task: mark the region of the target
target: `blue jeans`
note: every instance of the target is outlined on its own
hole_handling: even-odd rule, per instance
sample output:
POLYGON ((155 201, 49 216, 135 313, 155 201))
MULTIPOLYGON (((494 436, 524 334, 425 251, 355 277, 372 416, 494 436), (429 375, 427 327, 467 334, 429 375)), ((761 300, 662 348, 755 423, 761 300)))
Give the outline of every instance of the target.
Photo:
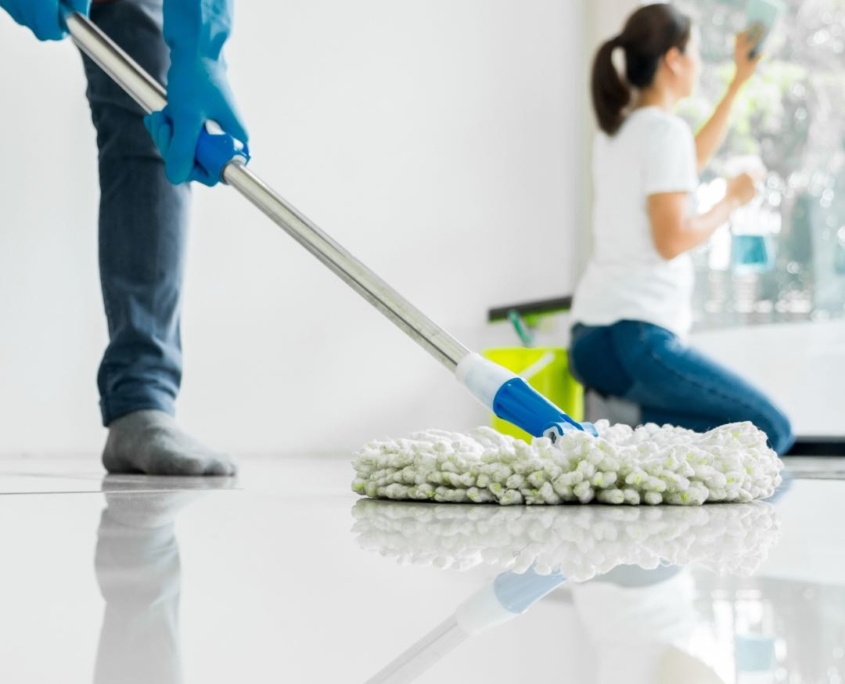
POLYGON ((583 385, 604 395, 618 397, 640 405, 642 422, 676 425, 701 432, 732 422, 749 421, 767 434, 771 447, 779 454, 786 453, 794 441, 789 420, 763 393, 735 374, 686 346, 672 332, 654 325, 637 321, 622 321, 608 326, 587 326, 579 324, 573 328, 569 354, 571 372, 583 385))
MULTIPOLYGON (((86 57, 82 57, 88 82, 87 92, 99 150, 100 204, 99 213, 99 262, 102 293, 108 325, 109 342, 97 376, 104 425, 128 413, 143 409, 158 409, 172 414, 182 375, 180 317, 190 194, 189 185, 173 186, 166 180, 163 161, 143 123, 143 111, 103 72, 86 57)), ((157 80, 164 84, 169 64, 168 52, 162 36, 162 0, 122 0, 93 4, 90 18, 157 80)))

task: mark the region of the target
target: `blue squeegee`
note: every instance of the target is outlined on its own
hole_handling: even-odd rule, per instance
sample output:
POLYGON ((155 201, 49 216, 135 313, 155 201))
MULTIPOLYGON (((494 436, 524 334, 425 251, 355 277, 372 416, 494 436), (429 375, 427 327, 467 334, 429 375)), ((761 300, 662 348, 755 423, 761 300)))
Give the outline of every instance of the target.
MULTIPOLYGON (((235 189, 387 317, 450 371, 489 410, 534 436, 547 436, 554 441, 572 431, 596 432, 591 424, 577 422, 529 386, 527 382, 512 372, 471 351, 437 325, 246 168, 250 155, 246 147, 212 123, 207 125, 199 141, 196 153, 197 161, 205 170, 235 189)), ((161 110, 166 106, 166 90, 82 14, 68 12, 64 18, 74 42, 148 113, 161 110)))

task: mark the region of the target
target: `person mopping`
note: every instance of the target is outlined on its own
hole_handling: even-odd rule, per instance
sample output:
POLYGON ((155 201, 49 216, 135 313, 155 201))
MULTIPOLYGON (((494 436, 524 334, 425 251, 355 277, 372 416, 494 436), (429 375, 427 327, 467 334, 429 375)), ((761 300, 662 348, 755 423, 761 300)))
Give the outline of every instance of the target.
MULTIPOLYGON (((99 265, 109 340, 97 377, 103 423, 109 431, 102 457, 103 465, 109 473, 144 473, 152 475, 234 475, 238 467, 232 458, 208 448, 185 433, 174 420, 175 405, 182 379, 180 324, 192 180, 212 185, 219 181, 195 165, 195 148, 205 121, 215 120, 226 132, 246 143, 248 135, 230 88, 223 50, 232 28, 232 0, 98 0, 68 0, 67 8, 88 16, 156 79, 168 85, 168 107, 145 118, 143 110, 86 56, 83 60, 88 83, 87 92, 99 150, 100 206, 99 215, 99 265)), ((59 0, 0 0, 0 6, 42 41, 61 40, 68 36, 59 0)))

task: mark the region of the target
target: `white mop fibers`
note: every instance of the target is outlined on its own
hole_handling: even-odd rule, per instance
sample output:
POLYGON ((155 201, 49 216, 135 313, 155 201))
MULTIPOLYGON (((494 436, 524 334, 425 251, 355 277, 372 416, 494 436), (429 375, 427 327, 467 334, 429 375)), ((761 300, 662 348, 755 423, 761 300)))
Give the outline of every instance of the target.
POLYGON ((650 424, 634 429, 601 421, 596 424, 599 438, 580 431, 563 437, 555 446, 546 438, 534 439, 532 445, 482 426, 469 435, 429 429, 410 438, 368 442, 356 455, 353 465, 357 476, 351 486, 356 493, 374 498, 462 503, 535 504, 588 503, 594 500, 605 504, 698 505, 708 502, 747 502, 771 496, 780 483, 781 460, 766 444, 766 435, 748 422, 725 425, 703 434, 680 428, 650 424))
POLYGON ((584 582, 624 564, 652 570, 662 563, 680 566, 694 564, 719 574, 748 576, 757 570, 779 539, 779 522, 774 507, 764 501, 735 506, 638 508, 614 507, 503 508, 492 506, 426 506, 421 504, 362 500, 353 509, 358 546, 405 564, 466 570, 483 565, 520 574, 532 567, 539 575, 560 572, 571 581, 584 582))

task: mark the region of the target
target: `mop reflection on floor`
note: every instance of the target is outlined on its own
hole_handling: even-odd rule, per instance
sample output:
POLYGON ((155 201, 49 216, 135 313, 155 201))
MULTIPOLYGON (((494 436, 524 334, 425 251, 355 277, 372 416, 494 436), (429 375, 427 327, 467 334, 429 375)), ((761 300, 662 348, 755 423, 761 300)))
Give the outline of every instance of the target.
POLYGON ((366 684, 405 684, 412 681, 469 638, 519 616, 566 582, 570 589, 576 618, 598 653, 596 680, 602 684, 621 681, 646 684, 683 681, 692 684, 722 682, 712 669, 693 655, 691 645, 695 626, 694 585, 687 566, 694 565, 721 574, 746 576, 755 573, 779 538, 779 521, 773 506, 767 503, 701 508, 519 508, 444 506, 362 500, 353 509, 359 546, 403 563, 464 570, 481 566, 506 570, 460 605, 452 615, 380 671, 366 684))
POLYGON ((570 581, 583 582, 608 573, 619 565, 633 565, 651 570, 667 564, 684 566, 692 563, 721 574, 751 575, 779 539, 779 520, 772 504, 761 502, 733 506, 683 507, 519 507, 431 505, 362 499, 352 509, 359 546, 402 563, 463 570, 479 566, 520 573, 532 569, 539 574, 563 573, 570 581))

